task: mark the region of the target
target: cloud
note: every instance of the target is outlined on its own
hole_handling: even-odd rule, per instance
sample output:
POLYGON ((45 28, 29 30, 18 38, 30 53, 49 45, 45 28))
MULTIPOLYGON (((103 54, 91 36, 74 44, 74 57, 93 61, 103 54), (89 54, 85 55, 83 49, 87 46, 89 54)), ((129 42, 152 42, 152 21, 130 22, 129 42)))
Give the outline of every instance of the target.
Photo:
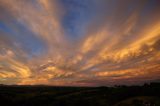
POLYGON ((121 1, 113 0, 103 0, 99 1, 95 0, 80 1, 60 0, 30 0, 26 1, 16 0, 0 1, 0 24, 0 83, 9 84, 40 84, 59 85, 92 86, 118 84, 136 84, 148 81, 157 80, 159 76, 160 60, 159 42, 160 36, 160 27, 159 0, 152 1, 146 0, 139 1, 137 0, 125 0, 121 1))

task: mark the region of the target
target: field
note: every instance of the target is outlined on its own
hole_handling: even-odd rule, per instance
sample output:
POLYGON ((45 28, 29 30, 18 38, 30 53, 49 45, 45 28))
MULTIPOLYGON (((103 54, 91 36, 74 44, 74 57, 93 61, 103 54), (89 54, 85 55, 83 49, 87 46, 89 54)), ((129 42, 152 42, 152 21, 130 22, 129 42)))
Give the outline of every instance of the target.
POLYGON ((19 106, 160 106, 160 83, 153 83, 149 84, 146 84, 142 86, 124 86, 104 87, 65 87, 45 86, 41 85, 37 86, 21 86, 11 85, 13 86, 1 85, 0 88, 0 106, 10 106, 14 105, 19 106))

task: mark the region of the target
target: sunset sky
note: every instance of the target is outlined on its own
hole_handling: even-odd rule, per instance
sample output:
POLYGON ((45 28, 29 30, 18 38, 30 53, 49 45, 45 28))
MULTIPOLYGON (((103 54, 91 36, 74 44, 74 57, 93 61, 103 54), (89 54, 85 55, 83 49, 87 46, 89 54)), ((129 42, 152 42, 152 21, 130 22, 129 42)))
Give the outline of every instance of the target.
POLYGON ((101 86, 106 85, 124 84, 128 85, 133 84, 140 84, 152 81, 160 81, 160 0, 0 0, 0 84, 7 84, 30 85, 40 84, 62 86, 101 86))

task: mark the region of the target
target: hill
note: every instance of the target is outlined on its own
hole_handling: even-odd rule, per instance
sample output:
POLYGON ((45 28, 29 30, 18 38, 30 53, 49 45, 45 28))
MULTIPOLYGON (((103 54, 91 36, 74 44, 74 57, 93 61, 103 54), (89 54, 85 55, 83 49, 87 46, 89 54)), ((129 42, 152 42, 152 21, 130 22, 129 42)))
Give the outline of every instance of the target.
POLYGON ((149 103, 152 106, 160 106, 160 83, 152 83, 150 84, 146 84, 142 86, 125 86, 105 87, 64 87, 44 86, 17 86, 13 85, 11 86, 1 85, 0 88, 0 105, 3 106, 9 106, 13 105, 20 106, 148 106, 145 104, 149 103))

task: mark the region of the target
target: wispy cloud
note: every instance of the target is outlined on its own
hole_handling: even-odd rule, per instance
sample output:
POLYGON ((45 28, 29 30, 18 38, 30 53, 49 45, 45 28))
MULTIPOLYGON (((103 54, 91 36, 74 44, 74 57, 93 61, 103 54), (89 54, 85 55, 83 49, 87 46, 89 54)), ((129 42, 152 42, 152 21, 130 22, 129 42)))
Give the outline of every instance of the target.
POLYGON ((78 86, 88 85, 88 86, 120 84, 136 84, 159 79, 160 69, 160 12, 159 1, 157 0, 149 1, 151 0, 124 0, 120 1, 116 0, 99 0, 101 1, 93 0, 84 0, 80 1, 72 0, 2 0, 0 3, 0 78, 0 83, 9 84, 40 84, 63 85, 74 85, 78 86))

